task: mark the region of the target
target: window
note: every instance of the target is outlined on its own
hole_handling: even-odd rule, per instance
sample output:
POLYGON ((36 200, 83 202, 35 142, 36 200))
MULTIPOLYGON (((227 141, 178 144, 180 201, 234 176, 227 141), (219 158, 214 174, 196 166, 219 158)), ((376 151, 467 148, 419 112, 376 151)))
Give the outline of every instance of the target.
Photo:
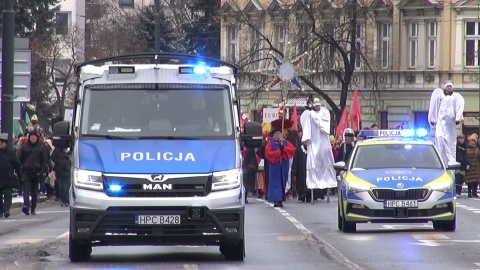
MULTIPOLYGON (((309 34, 312 32, 312 25, 308 24, 302 24, 304 25, 300 25, 299 30, 298 39, 298 43, 297 54, 300 54, 305 52, 309 52, 311 47, 309 34)), ((302 62, 302 66, 306 69, 309 65, 309 56, 307 55, 302 62)))
POLYGON ((414 127, 417 128, 424 128, 428 129, 430 128, 430 124, 428 122, 428 112, 414 112, 414 127))
POLYGON ((478 53, 480 46, 480 22, 465 22, 465 66, 470 67, 478 67, 480 63, 479 56, 478 58, 478 53))
POLYGON ((388 111, 381 111, 380 114, 380 128, 382 129, 386 129, 390 128, 388 126, 388 111))
POLYGON ((250 38, 250 42, 252 53, 251 52, 253 65, 255 69, 259 69, 260 65, 260 61, 262 58, 262 50, 261 52, 262 46, 262 40, 263 40, 260 36, 260 32, 263 32, 262 31, 261 27, 257 29, 252 29, 251 32, 250 38))
POLYGON ((122 7, 134 7, 134 0, 119 0, 119 6, 122 7))
POLYGON ((60 13, 56 13, 55 27, 55 31, 56 35, 68 35, 69 31, 70 22, 69 21, 70 13, 68 12, 58 12, 60 13))
POLYGON ((434 67, 436 62, 435 59, 436 55, 437 39, 437 22, 428 22, 428 65, 429 69, 434 67))
POLYGON ((283 53, 285 49, 286 33, 286 29, 284 25, 275 25, 275 35, 276 47, 279 51, 283 53))
POLYGON ((417 64, 417 59, 418 45, 418 23, 410 23, 409 26, 409 67, 411 68, 415 68, 417 64))
MULTIPOLYGON (((332 45, 328 44, 324 49, 325 58, 324 62, 328 64, 327 65, 326 68, 329 69, 333 68, 335 65, 335 56, 336 48, 332 45)), ((333 24, 328 24, 328 23, 324 25, 324 30, 327 35, 333 39, 336 39, 335 30, 335 28, 333 24)))
POLYGON ((228 60, 235 63, 238 59, 238 29, 234 26, 229 26, 227 32, 228 30, 228 60))
POLYGON ((364 49, 365 29, 363 24, 360 24, 356 25, 356 41, 355 48, 356 46, 355 57, 355 68, 359 69, 363 66, 363 62, 362 57, 364 50, 364 49))
POLYGON ((57 59, 54 64, 53 71, 53 76, 54 81, 57 86, 61 86, 67 81, 70 74, 68 74, 69 69, 71 65, 71 60, 67 59, 57 59))
POLYGON ((384 68, 388 68, 390 63, 389 62, 390 41, 391 27, 390 23, 381 23, 379 26, 379 35, 380 39, 379 41, 380 49, 380 53, 381 67, 384 68))

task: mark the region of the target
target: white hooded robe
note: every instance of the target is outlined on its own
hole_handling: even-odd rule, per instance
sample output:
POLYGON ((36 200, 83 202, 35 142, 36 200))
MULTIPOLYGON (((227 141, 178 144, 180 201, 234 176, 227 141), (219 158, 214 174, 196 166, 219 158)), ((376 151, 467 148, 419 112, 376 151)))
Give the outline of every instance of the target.
POLYGON ((306 183, 308 189, 321 189, 337 187, 336 177, 336 173, 333 167, 334 159, 329 139, 330 123, 330 112, 323 105, 319 111, 305 111, 301 117, 301 122, 303 130, 302 141, 304 142, 308 140, 310 141, 307 147, 307 163, 306 168, 307 172, 306 183))
POLYGON ((460 94, 454 93, 451 95, 445 95, 443 89, 438 88, 433 91, 430 102, 428 117, 429 123, 434 125, 435 129, 435 140, 434 142, 441 155, 446 165, 450 161, 456 161, 456 144, 457 142, 456 122, 460 122, 463 118, 464 100, 460 94))

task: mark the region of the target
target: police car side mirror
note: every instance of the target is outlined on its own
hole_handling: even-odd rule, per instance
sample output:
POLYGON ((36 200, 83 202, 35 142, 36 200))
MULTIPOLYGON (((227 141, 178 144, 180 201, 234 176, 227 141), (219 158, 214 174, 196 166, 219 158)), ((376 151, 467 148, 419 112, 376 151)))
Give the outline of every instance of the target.
POLYGON ((246 122, 244 125, 244 131, 242 135, 241 133, 241 140, 247 148, 248 147, 257 148, 261 147, 263 142, 262 129, 261 124, 256 122, 246 122))
POLYGON ((334 163, 333 166, 335 170, 341 171, 345 171, 347 170, 346 163, 343 161, 339 161, 341 162, 334 163))
POLYGON ((447 168, 447 170, 452 170, 459 169, 461 166, 462 165, 458 162, 454 161, 448 161, 447 168))

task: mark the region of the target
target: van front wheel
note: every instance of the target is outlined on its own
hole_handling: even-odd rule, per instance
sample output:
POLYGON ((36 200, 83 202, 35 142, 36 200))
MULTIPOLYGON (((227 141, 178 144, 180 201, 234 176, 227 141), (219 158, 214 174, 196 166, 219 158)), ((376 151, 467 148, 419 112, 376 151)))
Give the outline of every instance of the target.
POLYGON ((69 257, 71 262, 81 262, 88 261, 90 258, 90 254, 91 256, 92 249, 91 245, 80 243, 72 238, 71 234, 69 234, 69 257))
POLYGON ((238 242, 234 244, 222 244, 220 247, 220 251, 224 256, 226 260, 231 261, 243 261, 245 257, 245 250, 244 239, 243 239, 238 242))

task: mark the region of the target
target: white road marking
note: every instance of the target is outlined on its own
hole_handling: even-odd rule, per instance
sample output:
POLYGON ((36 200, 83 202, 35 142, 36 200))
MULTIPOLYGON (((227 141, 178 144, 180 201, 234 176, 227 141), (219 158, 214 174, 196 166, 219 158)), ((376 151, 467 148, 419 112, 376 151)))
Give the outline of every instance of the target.
POLYGON ((24 222, 39 221, 43 221, 48 219, 32 219, 28 218, 26 219, 6 219, 0 220, 0 223, 5 222, 15 222, 19 221, 24 222))
MULTIPOLYGON (((328 248, 326 251, 331 255, 336 258, 340 261, 349 266, 350 269, 359 270, 365 270, 357 264, 351 261, 339 251, 327 242, 317 237, 310 231, 300 222, 283 209, 275 207, 273 208, 278 211, 294 225, 301 233, 305 235, 306 240, 312 240, 320 242, 324 247, 328 248)), ((273 204, 266 201, 262 199, 256 199, 262 202, 273 207, 273 204)))
POLYGON ((198 270, 200 269, 198 265, 194 264, 184 264, 183 267, 188 270, 198 270))
POLYGON ((423 243, 413 243, 414 245, 433 246, 439 246, 455 244, 460 243, 480 243, 480 240, 454 240, 448 239, 450 240, 417 240, 423 243))
POLYGON ((57 240, 61 238, 65 238, 69 235, 69 231, 66 231, 66 232, 60 235, 56 238, 57 240))
POLYGON ((35 212, 38 214, 55 213, 70 213, 70 211, 68 210, 65 210, 61 211, 45 211, 35 212))

